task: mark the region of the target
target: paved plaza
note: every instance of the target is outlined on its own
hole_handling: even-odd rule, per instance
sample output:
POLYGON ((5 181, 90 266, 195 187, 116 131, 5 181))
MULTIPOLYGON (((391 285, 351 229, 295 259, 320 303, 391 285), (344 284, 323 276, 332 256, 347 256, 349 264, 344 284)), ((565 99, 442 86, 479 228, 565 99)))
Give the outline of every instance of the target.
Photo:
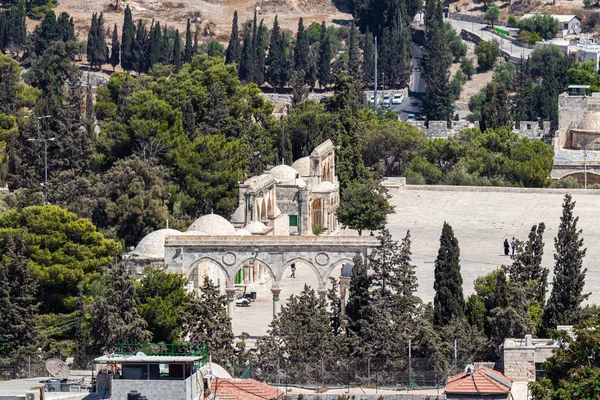
MULTIPOLYGON (((501 265, 511 263, 510 258, 503 255, 503 240, 514 236, 518 239, 525 240, 532 225, 541 222, 546 224, 543 264, 551 270, 554 264, 553 256, 554 246, 553 241, 559 225, 563 199, 565 191, 494 188, 422 187, 410 186, 406 189, 393 193, 392 203, 396 212, 389 217, 388 227, 396 240, 401 240, 410 228, 412 239, 413 262, 417 267, 417 274, 419 281, 419 296, 426 302, 433 301, 434 263, 439 245, 439 238, 444 220, 451 224, 460 245, 464 295, 473 294, 473 282, 476 277, 489 273, 501 265)), ((597 216, 600 212, 600 192, 576 190, 571 192, 576 203, 575 214, 580 217, 578 226, 583 229, 584 245, 588 248, 584 264, 588 270, 585 290, 592 293, 588 302, 600 304, 600 224, 597 216)), ((272 303, 269 281, 259 293, 257 301, 248 308, 237 307, 234 313, 233 326, 236 336, 245 331, 254 337, 265 334, 272 317, 272 303)), ((299 293, 306 282, 314 288, 318 286, 317 276, 308 266, 298 265, 297 279, 290 279, 287 271, 281 283, 281 301, 283 305, 292 293, 299 293)), ((351 231, 342 231, 339 235, 356 235, 351 231)), ((340 276, 334 271, 331 276, 340 276)))

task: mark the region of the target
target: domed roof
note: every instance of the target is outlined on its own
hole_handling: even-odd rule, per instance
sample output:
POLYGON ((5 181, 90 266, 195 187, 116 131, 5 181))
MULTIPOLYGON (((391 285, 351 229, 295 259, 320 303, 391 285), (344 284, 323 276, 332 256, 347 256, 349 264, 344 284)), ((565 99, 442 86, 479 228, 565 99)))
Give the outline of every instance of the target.
POLYGON ((600 132, 600 112, 593 112, 595 113, 588 114, 583 120, 580 125, 578 129, 582 130, 600 132))
POLYGON ((164 259, 164 254, 165 236, 181 235, 181 232, 173 229, 160 229, 147 235, 142 239, 131 253, 131 255, 139 259, 164 259))
POLYGON ((228 221, 224 218, 218 215, 214 214, 209 214, 203 216, 199 218, 188 228, 188 232, 191 231, 198 231, 203 232, 209 235, 218 236, 226 236, 235 234, 235 227, 228 221))
POLYGON ((236 236, 247 236, 252 235, 249 231, 244 228, 240 228, 242 229, 237 229, 235 233, 236 236))
POLYGON ((252 221, 254 222, 249 223, 244 229, 253 234, 255 233, 260 234, 264 233, 267 229, 267 228, 262 222, 256 221, 252 221))
POLYGON ((293 181, 298 173, 295 169, 289 166, 285 165, 278 165, 270 170, 269 172, 276 180, 278 184, 287 183, 293 181))
POLYGON ((327 181, 322 181, 320 184, 313 188, 313 192, 329 193, 334 191, 336 190, 336 186, 331 182, 327 181))
POLYGON ((292 164, 292 168, 294 168, 299 174, 300 172, 300 176, 310 176, 310 158, 311 157, 307 156, 301 158, 297 160, 292 164))
POLYGON ((246 221, 244 221, 246 214, 245 205, 243 204, 239 206, 238 207, 233 214, 232 213, 231 220, 232 224, 242 224, 246 221))

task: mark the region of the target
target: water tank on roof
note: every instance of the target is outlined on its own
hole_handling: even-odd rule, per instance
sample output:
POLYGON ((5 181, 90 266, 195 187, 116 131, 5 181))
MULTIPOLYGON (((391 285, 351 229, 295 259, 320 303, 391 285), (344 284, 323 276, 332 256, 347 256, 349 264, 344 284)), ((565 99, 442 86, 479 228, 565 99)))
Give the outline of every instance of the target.
POLYGON ((135 390, 131 390, 127 395, 127 400, 140 400, 140 393, 135 390))

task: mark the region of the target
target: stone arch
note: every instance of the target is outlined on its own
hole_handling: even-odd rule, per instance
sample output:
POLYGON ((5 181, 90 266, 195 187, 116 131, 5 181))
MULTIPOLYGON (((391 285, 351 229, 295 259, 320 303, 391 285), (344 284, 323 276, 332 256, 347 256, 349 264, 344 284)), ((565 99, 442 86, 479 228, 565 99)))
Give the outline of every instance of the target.
MULTIPOLYGON (((560 179, 563 179, 569 177, 576 179, 582 186, 585 180, 585 175, 584 171, 573 171, 575 172, 570 172, 562 176, 560 179)), ((596 184, 600 184, 600 173, 596 171, 592 171, 588 170, 587 173, 587 181, 588 185, 596 184)))
POLYGON ((327 270, 323 276, 323 280, 326 282, 330 276, 333 271, 337 268, 346 263, 352 263, 353 265, 353 259, 351 258, 345 257, 337 260, 329 265, 327 270))
POLYGON ((318 267, 311 261, 303 257, 296 257, 286 261, 281 267, 278 273, 277 279, 277 283, 280 282, 286 269, 293 263, 300 262, 306 263, 313 271, 317 277, 319 284, 320 288, 323 284, 323 279, 322 274, 318 267))
POLYGON ((273 268, 265 261, 259 258, 252 257, 248 257, 240 262, 236 262, 233 272, 233 276, 235 276, 239 270, 252 261, 261 263, 262 265, 266 267, 267 270, 273 279, 277 282, 278 282, 277 275, 273 270, 273 268))
MULTIPOLYGON (((201 263, 205 261, 208 261, 217 266, 220 271, 225 275, 226 282, 224 282, 226 288, 232 286, 232 278, 227 269, 223 266, 221 262, 212 257, 208 256, 204 256, 193 262, 187 270, 186 268, 185 275, 186 279, 191 280, 190 278, 195 271, 196 273, 201 263)), ((198 282, 198 286, 199 288, 203 282, 198 282)), ((217 281, 212 283, 217 284, 217 281)))

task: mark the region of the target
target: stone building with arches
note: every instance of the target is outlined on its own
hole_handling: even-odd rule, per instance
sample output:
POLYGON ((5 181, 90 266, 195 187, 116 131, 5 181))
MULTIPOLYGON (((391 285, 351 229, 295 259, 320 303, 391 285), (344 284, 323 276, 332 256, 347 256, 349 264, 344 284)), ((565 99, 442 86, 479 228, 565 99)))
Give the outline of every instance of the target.
POLYGON ((315 233, 334 233, 340 229, 335 213, 339 203, 339 185, 335 171, 335 147, 330 139, 315 148, 310 155, 297 160, 291 165, 278 165, 261 175, 252 177, 239 184, 238 207, 230 219, 235 228, 246 228, 254 235, 311 235, 315 233))

